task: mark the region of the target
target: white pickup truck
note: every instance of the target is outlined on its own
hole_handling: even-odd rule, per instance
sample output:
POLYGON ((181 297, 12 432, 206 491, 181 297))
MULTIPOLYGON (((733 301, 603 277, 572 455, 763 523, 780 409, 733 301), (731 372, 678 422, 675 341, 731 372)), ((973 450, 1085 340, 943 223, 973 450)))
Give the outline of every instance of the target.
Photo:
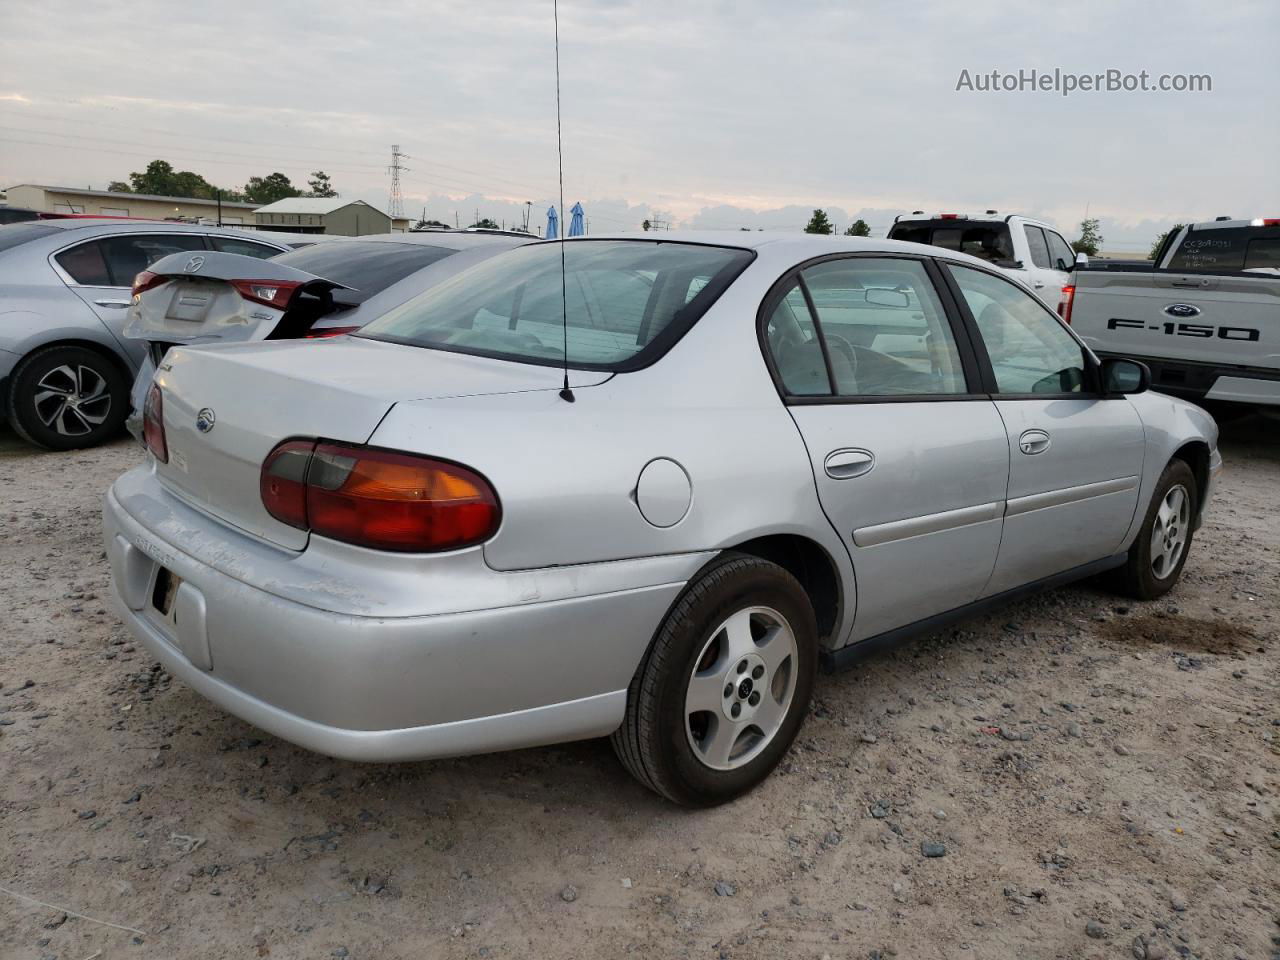
POLYGON ((1222 220, 1193 224, 1167 236, 1153 262, 1084 260, 1077 264, 1059 312, 1098 355, 1138 359, 1150 367, 1152 389, 1198 401, 1280 406, 1280 219, 1222 220))
POLYGON ((1044 222, 1017 215, 1001 215, 998 211, 989 209, 981 216, 959 213, 941 213, 929 215, 919 210, 896 217, 887 238, 939 246, 985 259, 1014 279, 1031 289, 1033 293, 1052 308, 1057 308, 1076 257, 1071 247, 1056 228, 1044 222))

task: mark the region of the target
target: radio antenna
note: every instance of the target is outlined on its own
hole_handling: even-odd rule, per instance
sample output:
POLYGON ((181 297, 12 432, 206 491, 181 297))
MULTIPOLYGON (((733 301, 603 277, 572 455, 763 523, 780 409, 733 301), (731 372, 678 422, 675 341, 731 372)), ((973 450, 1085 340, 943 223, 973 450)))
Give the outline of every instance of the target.
MULTIPOLYGON (((553 17, 555 29, 556 122, 559 183, 559 204, 561 232, 564 228, 563 221, 565 211, 563 181, 563 155, 561 127, 560 72, 559 39, 558 34, 558 0, 553 0, 553 17)), ((567 286, 565 256, 565 238, 562 232, 558 239, 560 248, 562 291, 563 378, 563 385, 559 395, 564 401, 572 403, 576 399, 569 383, 568 371, 567 320, 567 286)))

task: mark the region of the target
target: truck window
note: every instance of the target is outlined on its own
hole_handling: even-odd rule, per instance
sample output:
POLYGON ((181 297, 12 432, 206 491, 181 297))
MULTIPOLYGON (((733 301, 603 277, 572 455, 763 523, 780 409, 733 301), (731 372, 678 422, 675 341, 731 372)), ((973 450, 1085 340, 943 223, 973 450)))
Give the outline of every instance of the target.
POLYGON ((936 220, 894 224, 888 235, 889 239, 928 244, 978 257, 989 262, 1005 261, 1014 259, 1012 242, 1008 226, 1003 222, 989 222, 978 224, 967 224, 962 220, 936 220))
POLYGON ((1173 270, 1236 272, 1243 269, 1246 248, 1252 233, 1248 228, 1210 228, 1188 230, 1184 239, 1171 258, 1168 269, 1173 270))
POLYGON ((1071 247, 1060 235, 1052 231, 1046 231, 1046 235, 1054 268, 1063 271, 1071 270, 1075 257, 1071 247))
POLYGON ((1028 243, 1030 255, 1033 263, 1036 267, 1049 268, 1050 264, 1049 252, 1044 232, 1041 228, 1024 223, 1024 229, 1028 243))
POLYGON ((1244 270, 1265 268, 1280 269, 1280 236, 1259 238, 1249 241, 1244 262, 1244 270))

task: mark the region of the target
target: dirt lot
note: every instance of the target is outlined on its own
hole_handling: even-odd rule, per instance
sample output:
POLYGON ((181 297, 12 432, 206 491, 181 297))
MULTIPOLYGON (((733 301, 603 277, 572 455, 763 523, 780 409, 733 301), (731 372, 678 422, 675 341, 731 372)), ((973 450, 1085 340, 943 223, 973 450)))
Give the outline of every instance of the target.
POLYGON ((1049 594, 873 659, 852 672, 820 680, 812 713, 785 767, 747 799, 708 813, 674 809, 628 780, 604 741, 428 764, 362 767, 307 754, 230 718, 155 668, 112 615, 99 536, 99 498, 106 484, 140 457, 129 441, 86 453, 35 454, 0 427, 0 685, 0 958, 454 957, 947 958, 1149 957, 1266 958, 1280 951, 1280 420, 1250 419, 1226 429, 1224 481, 1181 586, 1161 603, 1129 604, 1090 586, 1049 594), (944 845, 945 856, 924 858, 923 841, 944 845), (133 929, 117 929, 67 914, 66 910, 133 929))

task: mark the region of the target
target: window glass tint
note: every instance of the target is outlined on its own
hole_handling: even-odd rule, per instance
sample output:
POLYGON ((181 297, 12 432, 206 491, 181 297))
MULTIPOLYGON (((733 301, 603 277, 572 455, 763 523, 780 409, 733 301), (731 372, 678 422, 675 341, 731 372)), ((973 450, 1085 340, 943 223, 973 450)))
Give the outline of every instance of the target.
POLYGON ((1050 261, 1048 248, 1044 233, 1041 228, 1029 225, 1024 225, 1025 233, 1032 262, 1037 267, 1046 268, 1050 267, 1050 261))
MULTIPOLYGON (((711 304, 752 258, 746 250, 656 241, 591 241, 527 245, 492 258, 447 280, 362 329, 360 334, 414 345, 552 364, 562 359, 566 335, 569 364, 599 369, 616 369, 634 360, 637 365, 660 356, 711 304), (710 279, 690 298, 689 293, 699 277, 710 279)), ((282 263, 301 254, 290 254, 278 259, 282 263)))
POLYGON ((924 266, 919 261, 871 258, 826 261, 801 272, 812 298, 834 378, 836 393, 843 396, 872 396, 965 394, 965 379, 952 332, 924 266))
POLYGON ((238 238, 222 237, 215 236, 210 238, 215 249, 224 252, 255 257, 265 259, 273 257, 281 253, 278 249, 264 244, 238 238))
POLYGON ((1246 248, 1249 242, 1258 233, 1247 228, 1211 228, 1188 230, 1183 241, 1175 251, 1169 263, 1168 270, 1238 271, 1243 269, 1246 248))
POLYGON ((279 255, 275 261, 347 286, 351 290, 335 291, 334 298, 349 304, 360 304, 395 283, 428 266, 457 252, 449 248, 420 244, 338 240, 331 242, 317 243, 279 255))
POLYGON ((206 249, 203 236, 194 234, 132 234, 99 240, 111 279, 111 285, 122 287, 131 286, 137 274, 145 270, 158 259, 182 251, 206 249))
POLYGON ((1056 394, 1081 392, 1084 381, 1084 355, 1080 346, 1055 317, 1029 292, 1009 281, 980 271, 955 265, 948 265, 976 321, 992 364, 999 392, 1007 394, 1056 394))
POLYGON ((1265 238, 1257 238, 1249 242, 1243 269, 1280 269, 1280 236, 1265 238))
POLYGON ((1046 236, 1048 241, 1053 268, 1064 271, 1069 271, 1074 263, 1075 255, 1068 243, 1059 235, 1052 231, 1046 231, 1046 236))
POLYGON ((103 254, 100 241, 91 241, 63 251, 55 257, 56 261, 77 284, 93 286, 111 286, 111 280, 103 254))
POLYGON ((1013 259, 1013 249, 1008 226, 1003 223, 987 223, 966 225, 961 219, 927 223, 897 224, 891 230, 888 236, 892 239, 928 244, 971 255, 990 262, 1013 259))
POLYGON ((797 282, 793 281, 790 289, 771 314, 766 327, 766 336, 771 356, 787 393, 796 396, 831 395, 831 387, 821 344, 818 339, 807 304, 797 282))

